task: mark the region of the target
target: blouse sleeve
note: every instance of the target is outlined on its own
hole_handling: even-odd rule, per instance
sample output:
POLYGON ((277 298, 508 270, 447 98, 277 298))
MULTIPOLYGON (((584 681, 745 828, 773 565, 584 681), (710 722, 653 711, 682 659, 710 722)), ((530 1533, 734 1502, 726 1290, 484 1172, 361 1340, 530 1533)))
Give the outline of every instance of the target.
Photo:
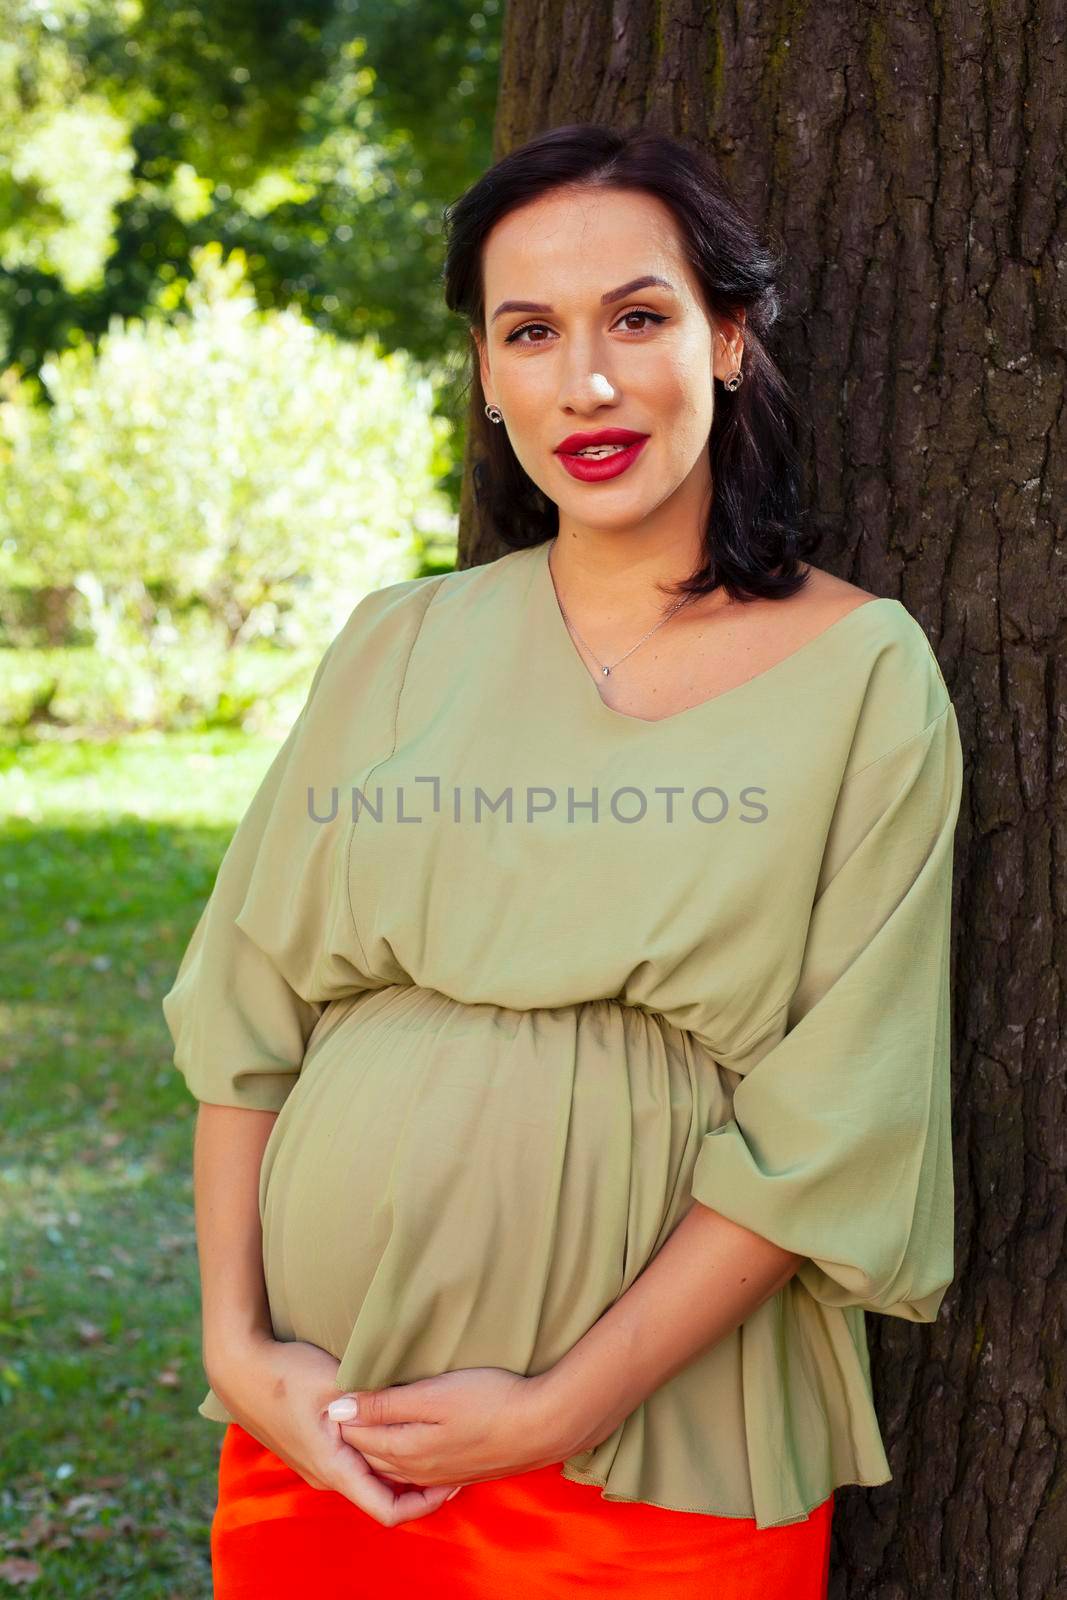
POLYGON ((796 1275, 815 1299, 829 1306, 855 1306, 912 1321, 933 1322, 954 1273, 950 1066, 950 950, 954 834, 961 800, 963 754, 951 700, 924 728, 843 780, 820 869, 797 986, 783 1009, 785 1028, 746 1069, 735 1087, 731 1119, 702 1137, 691 1187, 695 1199, 803 1258, 796 1275))
POLYGON ((298 1079, 310 1034, 329 1000, 369 987, 352 915, 346 863, 351 811, 348 788, 357 769, 389 753, 400 673, 423 600, 431 595, 426 580, 406 580, 369 593, 359 602, 320 660, 303 706, 234 833, 162 1009, 174 1044, 174 1063, 198 1101, 278 1112, 298 1079))

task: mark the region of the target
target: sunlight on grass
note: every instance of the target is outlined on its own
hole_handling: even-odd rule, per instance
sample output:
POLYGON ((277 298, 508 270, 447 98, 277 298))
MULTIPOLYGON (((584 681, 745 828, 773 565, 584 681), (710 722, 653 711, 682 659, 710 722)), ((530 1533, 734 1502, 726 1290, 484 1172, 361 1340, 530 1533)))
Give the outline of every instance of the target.
POLYGON ((8 935, 0 948, 0 1112, 5 1132, 0 1178, 0 1424, 5 1438, 0 1537, 11 1537, 39 1518, 48 1579, 32 1586, 40 1596, 209 1594, 208 1533, 222 1430, 196 1414, 204 1392, 190 1151, 196 1104, 176 1070, 160 1007, 230 837, 279 744, 220 729, 203 735, 142 735, 108 745, 82 742, 4 748, 0 762, 0 870, 8 935))

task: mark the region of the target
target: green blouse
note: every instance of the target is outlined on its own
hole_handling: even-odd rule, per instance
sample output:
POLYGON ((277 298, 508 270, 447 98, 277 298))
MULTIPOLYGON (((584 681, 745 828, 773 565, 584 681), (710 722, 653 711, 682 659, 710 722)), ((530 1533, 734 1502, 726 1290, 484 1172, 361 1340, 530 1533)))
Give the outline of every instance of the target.
MULTIPOLYGON (((609 709, 573 644, 555 597, 545 543, 473 568, 390 584, 360 600, 320 661, 306 702, 237 829, 163 1007, 179 1070, 198 1101, 278 1111, 259 1175, 264 1272, 276 1338, 309 1340, 338 1358, 340 1389, 376 1388, 482 1364, 534 1375, 554 1365, 639 1275, 695 1199, 805 1258, 788 1285, 651 1395, 604 1442, 565 1461, 562 1474, 616 1499, 779 1524, 800 1521, 838 1485, 891 1480, 870 1387, 864 1312, 932 1323, 954 1274, 949 971, 953 838, 961 797, 962 757, 955 711, 925 632, 896 599, 867 600, 765 672, 698 705, 653 722, 609 709)), ((209 1420, 232 1420, 211 1389, 198 1409, 209 1420)))

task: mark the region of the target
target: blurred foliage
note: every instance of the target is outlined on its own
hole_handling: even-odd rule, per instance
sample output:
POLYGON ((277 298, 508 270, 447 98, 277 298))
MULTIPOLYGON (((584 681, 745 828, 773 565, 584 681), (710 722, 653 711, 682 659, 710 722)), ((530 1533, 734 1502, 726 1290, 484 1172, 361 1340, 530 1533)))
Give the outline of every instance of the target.
MULTIPOLYGON (((194 254, 194 276, 183 311, 170 318, 116 320, 95 351, 82 346, 45 361, 38 379, 9 380, 0 410, 0 498, 5 508, 6 536, 0 551, 0 576, 74 589, 74 621, 112 670, 113 725, 127 727, 215 716, 228 701, 235 721, 255 702, 234 699, 231 654, 258 639, 323 650, 363 593, 418 571, 428 543, 454 533, 452 508, 438 483, 451 459, 451 425, 434 412, 434 370, 399 350, 382 356, 375 341, 343 341, 312 326, 295 309, 260 311, 246 281, 240 251, 223 261, 217 244, 194 254), (50 405, 38 404, 40 385, 48 390, 50 405)), ((26 708, 39 721, 58 716, 51 699, 26 708)))
POLYGON ((383 345, 427 358, 458 347, 464 334, 441 301, 442 209, 490 162, 503 0, 401 0, 373 5, 350 0, 294 0, 286 6, 246 0, 209 0, 177 6, 142 0, 0 0, 0 362, 34 373, 48 353, 102 335, 112 318, 180 301, 194 249, 215 240, 242 250, 261 307, 297 305, 312 322, 348 338, 377 334, 383 345))
POLYGON ((33 646, 34 670, 16 670, 16 649, 0 648, 0 711, 25 733, 55 736, 202 721, 256 724, 257 691, 240 683, 239 655, 254 641, 317 656, 366 588, 453 565, 466 416, 467 332, 442 304, 443 210, 490 162, 503 0, 298 0, 285 7, 242 0, 0 0, 0 646, 33 646))

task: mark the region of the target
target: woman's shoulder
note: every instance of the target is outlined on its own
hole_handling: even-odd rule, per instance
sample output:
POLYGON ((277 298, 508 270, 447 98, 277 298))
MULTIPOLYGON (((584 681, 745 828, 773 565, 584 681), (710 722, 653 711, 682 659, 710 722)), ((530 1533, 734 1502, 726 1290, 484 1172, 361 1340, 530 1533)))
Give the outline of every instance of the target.
POLYGON ((433 574, 420 577, 394 581, 368 590, 352 604, 345 619, 328 644, 313 675, 309 696, 319 708, 336 697, 347 700, 357 684, 373 680, 380 685, 383 673, 401 673, 420 628, 423 617, 445 575, 433 574))
POLYGON ((797 616, 805 619, 796 625, 814 635, 833 625, 854 611, 866 608, 865 623, 881 627, 883 623, 890 632, 895 629, 902 643, 916 643, 915 630, 926 637, 917 621, 901 602, 890 597, 877 595, 829 572, 806 563, 800 563, 800 570, 807 576, 803 590, 784 604, 797 607, 797 616))
POLYGON ((317 670, 314 687, 324 678, 326 686, 350 685, 354 678, 370 671, 394 670, 402 673, 418 640, 421 648, 432 647, 431 637, 447 639, 450 656, 454 650, 460 625, 466 621, 463 603, 477 601, 487 589, 494 593, 504 585, 505 571, 518 572, 517 561, 528 552, 517 551, 491 562, 387 582, 367 591, 352 605, 345 620, 328 645, 317 670), (447 627, 434 629, 425 627, 430 609, 447 614, 447 627), (455 619, 459 602, 459 622, 455 619))
POLYGON ((523 564, 529 564, 531 549, 523 548, 486 562, 388 583, 366 593, 354 606, 344 626, 357 629, 359 625, 390 621, 403 625, 405 619, 425 612, 431 605, 504 584, 509 577, 519 572, 523 564))
MULTIPOLYGON (((951 721, 952 701, 940 663, 924 624, 898 598, 876 595, 822 570, 810 567, 813 605, 827 608, 827 614, 838 621, 849 615, 851 633, 840 632, 842 643, 848 642, 859 670, 854 679, 851 711, 855 723, 847 770, 852 774, 906 741, 924 734, 939 717, 951 721)), ((827 693, 834 694, 834 685, 827 685, 827 693)))
POLYGON ((803 602, 813 609, 819 608, 844 614, 850 609, 879 598, 868 591, 826 570, 805 562, 799 562, 798 566, 805 579, 804 587, 800 592, 803 602))

